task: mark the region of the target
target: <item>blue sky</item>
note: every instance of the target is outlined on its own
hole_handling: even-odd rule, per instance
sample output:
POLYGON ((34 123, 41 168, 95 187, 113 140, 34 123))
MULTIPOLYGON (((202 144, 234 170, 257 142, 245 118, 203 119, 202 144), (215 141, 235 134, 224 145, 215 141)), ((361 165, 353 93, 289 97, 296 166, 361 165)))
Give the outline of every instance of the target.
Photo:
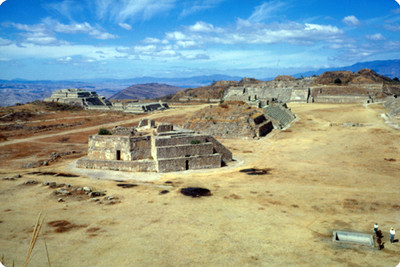
POLYGON ((33 0, 7 0, 0 5, 0 79, 48 79, 129 78, 146 76, 169 77, 183 77, 200 75, 221 74, 258 78, 273 77, 279 74, 291 74, 312 69, 350 65, 357 62, 400 58, 400 5, 394 0, 368 0, 358 1, 346 0, 324 1, 318 0, 288 1, 226 0, 72 0, 55 1, 33 0))

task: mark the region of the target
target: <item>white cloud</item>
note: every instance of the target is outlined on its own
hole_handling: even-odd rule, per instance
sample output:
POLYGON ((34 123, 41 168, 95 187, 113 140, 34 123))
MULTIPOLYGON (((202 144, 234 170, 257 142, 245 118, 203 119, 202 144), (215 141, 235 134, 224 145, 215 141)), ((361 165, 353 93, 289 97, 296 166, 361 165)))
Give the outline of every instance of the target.
POLYGON ((144 43, 155 44, 159 43, 162 41, 160 40, 161 39, 148 37, 143 40, 144 43))
POLYGON ((180 15, 181 17, 185 17, 194 13, 200 12, 206 10, 215 8, 221 3, 225 1, 226 0, 197 0, 193 1, 187 1, 185 7, 181 13, 180 15))
POLYGON ((161 14, 173 8, 176 0, 118 0, 114 1, 104 0, 95 0, 98 18, 104 19, 108 17, 117 22, 134 21, 139 19, 146 20, 150 19, 156 15, 161 14))
POLYGON ((119 26, 124 29, 129 31, 132 30, 132 26, 130 24, 124 23, 118 23, 119 26))
POLYGON ((148 45, 146 46, 134 46, 134 51, 137 53, 145 53, 143 54, 155 52, 157 49, 158 48, 154 45, 148 45))
POLYGON ((349 16, 344 17, 342 21, 346 24, 350 26, 356 26, 360 25, 360 21, 353 15, 349 16))
POLYGON ((181 41, 179 40, 184 40, 188 38, 184 33, 177 31, 173 32, 166 33, 166 38, 170 40, 181 41))
POLYGON ((191 40, 189 41, 177 41, 176 44, 180 47, 187 48, 196 46, 196 42, 191 40))
POLYGON ((206 23, 201 21, 198 22, 197 21, 195 25, 189 26, 189 30, 193 32, 210 32, 214 30, 214 26, 211 24, 206 23))
POLYGON ((56 32, 66 33, 73 34, 80 33, 84 33, 94 37, 94 38, 103 40, 116 38, 116 36, 112 34, 100 30, 95 28, 88 23, 87 22, 81 23, 63 24, 56 21, 48 20, 46 23, 56 32))
POLYGON ((12 23, 10 25, 22 31, 28 32, 20 34, 25 37, 25 42, 29 42, 37 44, 49 44, 58 45, 62 43, 67 43, 64 41, 60 41, 54 36, 56 32, 63 33, 73 34, 82 33, 87 34, 97 39, 101 39, 103 40, 116 38, 116 36, 114 35, 98 29, 92 26, 88 22, 79 23, 63 24, 57 21, 50 18, 44 18, 40 24, 31 25, 12 23))
POLYGON ((334 26, 329 25, 309 24, 303 24, 292 22, 281 24, 276 23, 274 24, 253 23, 249 21, 242 20, 238 20, 235 28, 215 28, 210 24, 199 22, 192 26, 184 27, 183 31, 168 32, 165 37, 167 40, 176 42, 177 45, 184 46, 184 44, 191 44, 187 47, 204 44, 237 44, 241 43, 254 44, 288 43, 297 44, 307 44, 319 41, 325 41, 332 42, 343 37, 343 31, 334 26))
POLYGON ((12 41, 7 39, 5 39, 0 37, 0 46, 8 45, 12 43, 12 41))
POLYGON ((380 33, 376 33, 378 34, 368 35, 365 36, 367 39, 375 41, 383 40, 387 39, 380 33))
POLYGON ((395 31, 400 31, 400 24, 392 24, 390 25, 385 25, 385 29, 388 29, 386 30, 397 32, 395 31))
POLYGON ((54 11, 54 10, 63 16, 69 19, 69 20, 73 20, 73 14, 75 13, 82 12, 82 7, 76 1, 72 0, 63 0, 62 2, 52 3, 45 4, 44 6, 52 11, 54 11))
POLYGON ((279 1, 268 1, 270 2, 266 2, 261 5, 256 7, 254 11, 248 20, 252 22, 259 22, 264 21, 269 18, 275 15, 276 12, 284 7, 283 3, 279 1))
POLYGON ((7 46, 3 46, 0 52, 0 57, 5 56, 10 57, 15 59, 22 58, 34 58, 38 59, 43 58, 55 59, 56 60, 61 58, 74 57, 79 56, 101 60, 113 59, 119 56, 121 56, 125 54, 117 51, 115 47, 111 46, 103 47, 94 46, 90 45, 81 45, 61 44, 57 46, 51 45, 37 45, 33 43, 22 43, 19 45, 15 44, 11 44, 7 46))
POLYGON ((72 59, 72 57, 68 57, 70 56, 62 58, 57 59, 57 61, 62 62, 70 62, 72 59))

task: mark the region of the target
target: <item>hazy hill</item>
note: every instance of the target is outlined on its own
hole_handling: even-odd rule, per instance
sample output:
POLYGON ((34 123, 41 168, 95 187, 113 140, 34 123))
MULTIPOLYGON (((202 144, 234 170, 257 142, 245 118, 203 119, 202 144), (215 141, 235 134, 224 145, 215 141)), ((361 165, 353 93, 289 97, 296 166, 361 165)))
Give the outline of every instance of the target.
POLYGON ((133 85, 115 94, 108 99, 112 100, 133 99, 151 99, 156 98, 175 93, 178 91, 182 90, 182 88, 165 84, 153 83, 148 83, 146 84, 139 84, 133 85))
POLYGON ((213 99, 222 98, 223 95, 225 90, 230 87, 238 85, 238 82, 234 81, 217 81, 208 86, 204 86, 196 88, 191 88, 179 91, 172 97, 172 101, 179 101, 179 99, 184 98, 188 98, 209 99, 213 99))
POLYGON ((322 74, 315 79, 314 84, 334 84, 336 79, 340 79, 341 83, 344 84, 352 83, 355 84, 378 83, 387 82, 393 82, 390 78, 378 74, 374 71, 370 69, 362 69, 354 73, 351 71, 329 71, 322 74))
MULTIPOLYGON (((33 80, 16 79, 10 80, 0 80, 0 106, 5 106, 14 105, 17 103, 25 103, 37 100, 42 100, 46 97, 50 96, 55 90, 66 88, 79 88, 91 91, 95 91, 100 95, 107 97, 109 97, 126 88, 133 84, 155 83, 168 84, 185 88, 203 86, 207 85, 219 80, 238 80, 241 78, 224 75, 220 75, 210 75, 174 78, 146 77, 140 77, 128 79, 91 79, 79 81, 72 80, 70 81, 33 80)), ((170 92, 175 93, 176 91, 170 92)))
POLYGON ((394 60, 384 60, 364 62, 357 63, 350 66, 347 66, 335 68, 327 68, 295 74, 294 77, 298 77, 302 76, 306 77, 314 75, 319 75, 325 72, 330 71, 349 71, 356 72, 362 69, 370 69, 381 75, 386 76, 392 78, 396 77, 400 78, 400 59, 396 59, 394 60))

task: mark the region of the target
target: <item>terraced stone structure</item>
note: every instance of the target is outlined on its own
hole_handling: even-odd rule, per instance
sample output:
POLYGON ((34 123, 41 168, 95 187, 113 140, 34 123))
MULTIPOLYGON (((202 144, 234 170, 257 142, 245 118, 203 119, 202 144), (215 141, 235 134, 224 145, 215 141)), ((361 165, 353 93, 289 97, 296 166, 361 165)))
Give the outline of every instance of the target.
POLYGON ((278 78, 273 81, 260 81, 248 83, 241 83, 241 85, 232 87, 227 90, 223 98, 224 101, 244 101, 248 103, 252 103, 260 107, 274 103, 300 102, 307 103, 312 101, 310 94, 313 83, 313 79, 312 77, 299 80, 282 80, 278 78))
POLYGON ((253 79, 242 80, 239 84, 231 87, 226 90, 223 97, 223 101, 243 101, 261 107, 274 103, 288 103, 292 102, 309 103, 370 103, 382 100, 386 95, 393 95, 400 90, 399 85, 393 82, 390 78, 382 76, 369 69, 363 69, 355 73, 348 71, 340 71, 326 72, 317 77, 310 77, 298 79, 288 76, 278 76, 272 81, 260 81, 253 79))
POLYGON ((98 106, 106 108, 110 108, 112 104, 103 96, 98 95, 95 91, 87 91, 82 89, 72 88, 69 89, 60 89, 55 92, 49 97, 44 99, 44 102, 57 102, 65 104, 76 105, 84 107, 88 109, 92 107, 98 106))
POLYGON ((274 126, 274 128, 279 129, 285 128, 286 126, 296 118, 294 114, 292 113, 290 109, 287 108, 286 104, 276 104, 272 105, 268 105, 262 108, 265 110, 265 114, 267 118, 269 118, 272 122, 274 126))
POLYGON ((162 102, 146 103, 129 103, 125 105, 122 103, 112 103, 103 96, 98 95, 95 91, 87 91, 83 89, 72 88, 70 89, 62 89, 55 92, 49 97, 44 99, 45 102, 56 102, 73 105, 77 105, 85 108, 90 110, 119 111, 127 113, 133 113, 138 114, 145 113, 158 110, 164 110, 169 108, 168 104, 162 102))
POLYGON ((139 125, 142 127, 132 128, 119 127, 113 130, 113 135, 94 135, 89 138, 88 156, 77 161, 77 166, 81 168, 102 169, 137 172, 164 172, 181 171, 197 169, 219 168, 232 160, 232 154, 229 150, 213 137, 209 135, 197 134, 193 131, 181 129, 174 129, 173 124, 161 124, 155 125, 154 121, 145 119, 139 125))

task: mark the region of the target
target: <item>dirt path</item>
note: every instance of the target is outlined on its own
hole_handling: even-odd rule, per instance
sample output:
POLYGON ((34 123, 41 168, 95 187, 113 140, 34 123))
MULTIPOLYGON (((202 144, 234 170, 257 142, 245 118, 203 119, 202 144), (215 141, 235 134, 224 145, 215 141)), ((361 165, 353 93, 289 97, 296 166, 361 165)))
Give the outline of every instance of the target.
MULTIPOLYGON (((109 123, 106 123, 99 125, 88 127, 71 130, 64 131, 57 133, 46 134, 35 136, 19 139, 7 141, 0 143, 0 147, 10 145, 22 143, 35 141, 41 139, 54 137, 59 136, 64 136, 77 133, 97 130, 102 127, 107 128, 111 128, 118 125, 123 125, 127 124, 136 123, 140 121, 142 118, 136 118, 109 123)), ((196 106, 185 106, 177 108, 174 108, 160 112, 153 113, 148 115, 147 118, 152 119, 156 119, 162 117, 168 116, 172 113, 177 116, 185 114, 188 112, 192 112, 202 108, 207 105, 198 105, 196 106)))
MULTIPOLYGON (((18 121, 14 122, 0 123, 0 126, 12 125, 19 124, 24 124, 37 123, 44 122, 57 121, 60 119, 55 118, 53 119, 34 120, 32 121, 18 121)), ((63 120, 79 119, 84 118, 103 117, 108 115, 105 113, 101 114, 95 115, 75 116, 67 117, 63 117, 63 120)))

